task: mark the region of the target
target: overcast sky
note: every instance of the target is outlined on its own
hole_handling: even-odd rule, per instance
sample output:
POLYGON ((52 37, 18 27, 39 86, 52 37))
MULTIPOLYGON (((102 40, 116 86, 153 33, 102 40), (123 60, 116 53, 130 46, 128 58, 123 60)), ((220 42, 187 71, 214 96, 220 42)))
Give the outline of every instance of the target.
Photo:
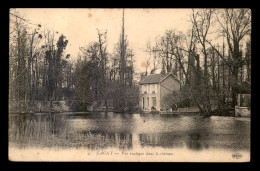
MULTIPOLYGON (((97 33, 97 28, 101 31, 107 31, 107 40, 108 52, 113 53, 114 45, 118 42, 121 31, 122 21, 122 9, 38 9, 17 9, 21 15, 32 23, 41 24, 45 27, 59 32, 60 34, 64 34, 69 41, 66 52, 70 54, 72 59, 76 59, 77 58, 80 46, 86 46, 89 42, 98 40, 97 33)), ((153 41, 158 35, 162 35, 167 29, 174 29, 185 32, 190 28, 189 17, 191 13, 191 9, 125 9, 125 30, 130 46, 133 50, 135 55, 136 64, 135 64, 138 71, 144 71, 145 67, 141 67, 143 62, 150 56, 145 52, 146 45, 148 41, 153 41)))

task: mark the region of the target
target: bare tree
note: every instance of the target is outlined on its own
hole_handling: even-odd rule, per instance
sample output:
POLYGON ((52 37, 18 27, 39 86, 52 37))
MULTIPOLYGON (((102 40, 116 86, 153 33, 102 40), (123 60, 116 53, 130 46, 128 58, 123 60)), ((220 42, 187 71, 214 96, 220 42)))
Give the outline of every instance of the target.
MULTIPOLYGON (((239 68, 241 68, 243 64, 240 45, 245 38, 245 37, 251 33, 251 10, 249 9, 224 9, 217 13, 216 14, 216 18, 220 26, 220 33, 224 35, 226 37, 226 41, 228 46, 228 50, 230 55, 230 60, 232 61, 227 61, 225 60, 226 64, 230 65, 231 73, 231 77, 232 101, 233 108, 236 104, 236 98, 238 83, 239 83, 238 78, 239 68)), ((212 43, 212 42, 207 40, 207 42, 218 54, 224 61, 224 56, 217 49, 212 43)))
POLYGON ((209 92, 209 86, 208 67, 208 54, 206 46, 206 42, 208 33, 210 28, 213 11, 212 9, 203 9, 197 12, 196 13, 193 9, 192 18, 192 22, 194 26, 195 32, 195 36, 197 40, 200 44, 202 46, 202 50, 201 50, 204 57, 204 74, 203 76, 204 80, 204 84, 203 84, 200 86, 204 85, 203 87, 206 99, 205 100, 205 105, 207 110, 207 114, 211 112, 211 104, 209 92))

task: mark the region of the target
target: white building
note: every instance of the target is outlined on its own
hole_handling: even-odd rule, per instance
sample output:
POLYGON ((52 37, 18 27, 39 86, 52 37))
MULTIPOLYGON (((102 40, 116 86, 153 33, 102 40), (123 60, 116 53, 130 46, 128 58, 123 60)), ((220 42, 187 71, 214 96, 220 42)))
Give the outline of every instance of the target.
POLYGON ((160 111, 172 108, 168 104, 164 102, 166 97, 174 91, 179 91, 180 89, 180 81, 171 73, 167 73, 169 74, 154 74, 146 76, 144 76, 141 80, 139 84, 139 105, 143 111, 150 111, 153 106, 156 110, 160 111))

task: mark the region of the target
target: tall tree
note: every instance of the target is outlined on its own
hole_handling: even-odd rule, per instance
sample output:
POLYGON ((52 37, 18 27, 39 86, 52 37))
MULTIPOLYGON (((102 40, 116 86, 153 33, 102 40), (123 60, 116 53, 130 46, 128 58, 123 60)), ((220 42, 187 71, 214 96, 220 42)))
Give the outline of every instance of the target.
MULTIPOLYGON (((236 96, 239 84, 238 73, 239 75, 239 68, 241 68, 243 64, 240 45, 245 38, 245 37, 251 33, 251 10, 249 9, 224 9, 219 12, 216 16, 218 22, 220 26, 220 33, 224 34, 226 38, 227 43, 231 61, 225 61, 230 65, 231 73, 231 80, 232 100, 232 106, 234 107, 236 104, 236 96)), ((224 58, 223 56, 210 41, 207 41, 219 55, 223 60, 224 58)))
POLYGON ((205 105, 207 110, 207 114, 211 112, 211 105, 209 91, 209 86, 208 67, 208 54, 206 44, 207 37, 210 27, 212 18, 213 10, 211 9, 203 9, 197 12, 196 13, 193 9, 192 18, 192 22, 194 26, 195 32, 195 37, 202 47, 202 51, 204 59, 204 72, 203 76, 204 84, 201 84, 201 85, 205 91, 202 92, 205 93, 206 100, 205 98, 205 105))
MULTIPOLYGON (((18 110, 26 110, 28 97, 28 86, 27 88, 28 82, 28 77, 27 73, 28 69, 27 63, 28 59, 28 37, 26 23, 24 18, 19 15, 19 13, 15 13, 15 11, 11 11, 13 12, 10 12, 10 25, 13 29, 10 33, 9 37, 10 43, 9 55, 10 59, 10 64, 9 62, 10 68, 10 78, 9 83, 10 95, 10 99, 14 99, 17 103, 18 110)), ((15 103, 14 101, 10 102, 11 103, 15 103)))

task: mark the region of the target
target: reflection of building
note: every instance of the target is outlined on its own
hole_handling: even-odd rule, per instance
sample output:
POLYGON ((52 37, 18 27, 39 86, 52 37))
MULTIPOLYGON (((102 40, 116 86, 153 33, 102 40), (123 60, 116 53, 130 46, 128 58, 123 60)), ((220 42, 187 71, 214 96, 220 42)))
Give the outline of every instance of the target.
MULTIPOLYGON (((183 148, 185 145, 185 138, 184 140, 181 138, 180 140, 178 136, 168 133, 159 133, 157 134, 141 134, 139 135, 140 143, 142 148, 147 147, 156 147, 173 148, 183 148)), ((179 135, 182 137, 185 136, 183 135, 179 135)))
POLYGON ((168 105, 170 104, 164 102, 166 96, 172 94, 174 90, 175 91, 179 91, 180 89, 180 81, 171 73, 167 73, 169 74, 154 74, 146 76, 143 76, 139 84, 139 104, 142 110, 150 111, 153 107, 154 108, 159 111, 160 110, 164 110, 169 109, 172 107, 168 105))

